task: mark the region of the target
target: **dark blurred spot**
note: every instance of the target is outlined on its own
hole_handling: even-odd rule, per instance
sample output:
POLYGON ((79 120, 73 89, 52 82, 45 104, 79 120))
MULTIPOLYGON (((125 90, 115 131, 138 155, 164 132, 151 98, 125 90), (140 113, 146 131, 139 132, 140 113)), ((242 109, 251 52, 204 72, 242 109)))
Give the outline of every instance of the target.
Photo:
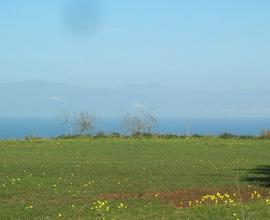
POLYGON ((80 35, 88 35, 97 32, 99 28, 100 24, 100 9, 96 0, 73 0, 71 1, 70 1, 66 8, 64 15, 65 27, 66 25, 67 30, 73 34, 80 35))
POLYGON ((264 166, 257 166, 256 168, 248 170, 249 171, 249 175, 242 180, 244 180, 250 182, 250 183, 260 185, 264 187, 270 187, 270 166, 266 165, 264 166))

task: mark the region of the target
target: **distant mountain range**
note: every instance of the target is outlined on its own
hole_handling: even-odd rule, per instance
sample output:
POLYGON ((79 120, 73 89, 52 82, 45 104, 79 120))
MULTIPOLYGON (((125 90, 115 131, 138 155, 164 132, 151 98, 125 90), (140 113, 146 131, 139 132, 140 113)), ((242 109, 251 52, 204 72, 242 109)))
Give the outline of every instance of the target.
POLYGON ((196 90, 180 89, 172 88, 164 86, 149 84, 137 85, 133 85, 111 89, 104 89, 80 87, 48 82, 38 81, 29 81, 27 82, 5 83, 0 83, 0 98, 1 102, 0 113, 0 117, 35 117, 56 116, 62 114, 63 111, 75 112, 80 111, 86 111, 95 112, 97 116, 106 117, 116 117, 121 115, 126 112, 131 112, 141 108, 153 109, 157 116, 184 117, 270 117, 270 90, 242 90, 216 91, 209 91, 205 88, 196 90))

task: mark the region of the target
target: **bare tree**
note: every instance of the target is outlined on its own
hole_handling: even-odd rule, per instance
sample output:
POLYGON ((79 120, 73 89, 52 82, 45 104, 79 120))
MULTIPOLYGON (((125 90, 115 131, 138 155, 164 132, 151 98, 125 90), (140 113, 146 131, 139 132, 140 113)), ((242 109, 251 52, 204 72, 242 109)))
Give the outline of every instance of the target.
POLYGON ((84 135, 91 134, 92 130, 93 132, 95 122, 95 118, 93 114, 91 114, 88 112, 81 112, 76 115, 75 116, 75 125, 80 135, 84 135))
POLYGON ((147 112, 143 110, 140 111, 134 114, 127 113, 123 115, 122 120, 123 127, 125 128, 128 133, 135 134, 151 133, 157 121, 152 112, 149 111, 147 112))
POLYGON ((157 122, 157 120, 155 116, 154 116, 152 112, 148 111, 149 112, 144 113, 144 117, 143 117, 145 129, 146 129, 146 132, 150 134, 155 126, 157 122))
POLYGON ((70 112, 65 111, 64 113, 63 111, 63 125, 67 130, 69 134, 69 135, 73 135, 74 122, 73 118, 70 113, 70 112))
POLYGON ((95 122, 95 118, 94 115, 88 112, 84 111, 84 112, 75 113, 71 114, 70 112, 64 112, 63 115, 63 124, 67 130, 69 134, 69 135, 73 135, 75 132, 80 135, 84 135, 91 134, 92 130, 93 132, 95 122))

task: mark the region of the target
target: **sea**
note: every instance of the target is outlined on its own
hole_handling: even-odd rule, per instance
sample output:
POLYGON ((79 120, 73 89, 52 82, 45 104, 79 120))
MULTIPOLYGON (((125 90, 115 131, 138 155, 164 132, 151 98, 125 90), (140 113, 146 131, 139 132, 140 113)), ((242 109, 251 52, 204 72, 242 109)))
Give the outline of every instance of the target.
MULTIPOLYGON (((202 135, 219 135, 226 132, 238 135, 260 135, 263 130, 270 130, 270 118, 217 118, 212 119, 200 118, 158 118, 157 123, 153 131, 153 132, 161 134, 193 135, 195 134, 202 135)), ((69 134, 68 130, 64 125, 61 119, 52 117, 50 118, 0 118, 0 139, 22 139, 29 135, 47 138, 60 136, 69 134)), ((125 129, 124 129, 120 118, 96 118, 94 134, 101 131, 107 134, 117 132, 121 134, 125 134, 125 129)))

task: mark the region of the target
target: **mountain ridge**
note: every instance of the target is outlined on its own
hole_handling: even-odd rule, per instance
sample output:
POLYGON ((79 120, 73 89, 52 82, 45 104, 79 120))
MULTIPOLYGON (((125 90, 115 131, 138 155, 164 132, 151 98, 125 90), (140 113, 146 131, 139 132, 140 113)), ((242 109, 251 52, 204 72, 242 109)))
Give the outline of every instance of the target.
POLYGON ((158 116, 185 117, 267 117, 270 113, 270 90, 262 89, 241 89, 222 91, 213 91, 202 89, 182 89, 154 84, 137 84, 114 88, 92 88, 45 81, 25 81, 23 82, 18 82, 0 83, 0 97, 1 101, 0 116, 2 117, 9 116, 34 117, 38 116, 42 117, 59 115, 64 111, 76 112, 77 111, 87 111, 94 112, 101 116, 120 116, 126 112, 135 111, 142 107, 153 110, 158 116))

